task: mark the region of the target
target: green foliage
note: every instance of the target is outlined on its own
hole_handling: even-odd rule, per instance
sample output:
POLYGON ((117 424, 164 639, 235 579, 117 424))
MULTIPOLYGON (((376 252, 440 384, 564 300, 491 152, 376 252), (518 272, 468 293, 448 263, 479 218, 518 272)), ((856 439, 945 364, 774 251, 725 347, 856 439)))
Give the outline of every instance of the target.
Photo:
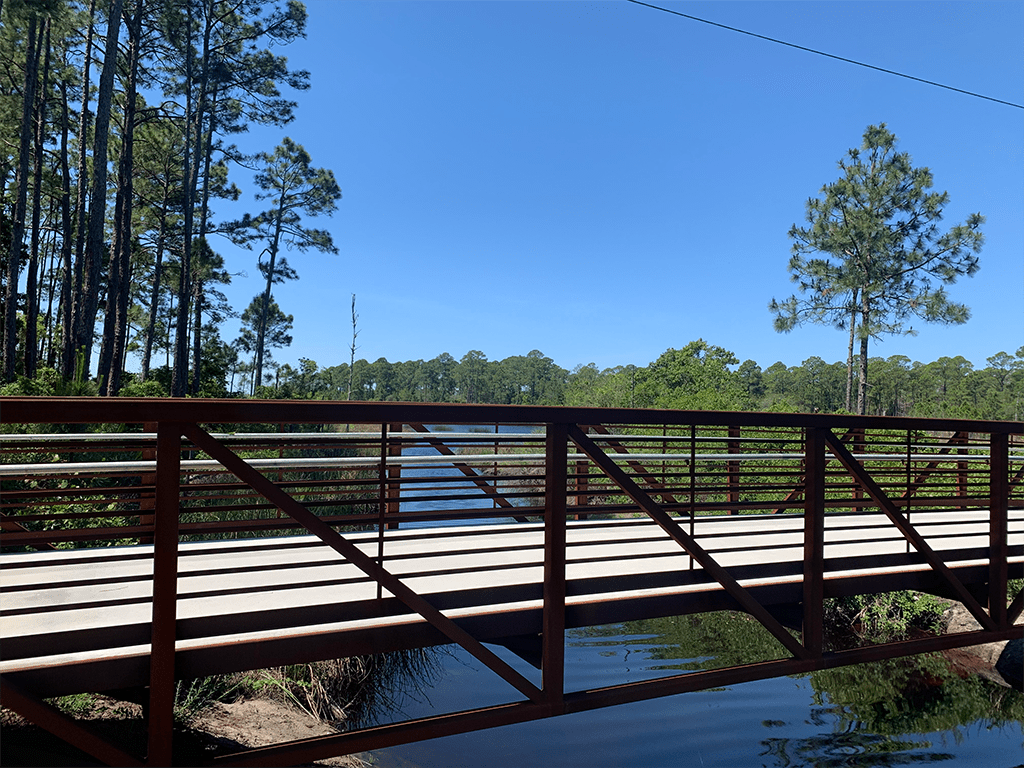
POLYGON ((1024 590, 1024 579, 1009 579, 1007 586, 1007 598, 1008 602, 1016 598, 1017 594, 1024 590))
POLYGON ((869 595, 861 595, 830 599, 826 603, 826 619, 836 632, 841 634, 851 630, 864 639, 871 642, 886 642, 905 638, 914 630, 935 633, 939 632, 946 604, 932 595, 910 591, 898 591, 869 595))
MULTIPOLYGON (((353 400, 428 402, 475 402, 603 407, 636 407, 838 413, 844 412, 845 364, 827 363, 816 355, 790 368, 779 361, 764 369, 751 359, 740 364, 730 351, 698 339, 678 349, 669 349, 648 366, 621 366, 600 370, 592 364, 578 366, 570 373, 539 351, 490 362, 480 351, 472 351, 458 361, 446 352, 433 359, 401 362, 355 360, 351 378, 353 400)), ((1023 346, 1012 355, 1001 351, 988 358, 988 367, 977 369, 961 356, 942 357, 925 365, 900 355, 871 359, 874 380, 869 390, 868 413, 879 415, 1019 420, 1024 412, 1024 350, 1023 346)), ((240 352, 251 361, 255 343, 254 323, 258 322, 258 295, 244 317, 243 338, 235 345, 224 344, 214 330, 205 337, 201 364, 200 397, 236 397, 252 367, 241 360, 240 352)), ((348 395, 349 364, 326 367, 304 357, 296 367, 275 364, 267 358, 273 374, 258 386, 254 396, 266 398, 345 400, 348 395)), ((11 396, 57 396, 97 394, 97 383, 79 379, 65 380, 53 369, 41 367, 35 377, 0 386, 0 394, 11 396)), ((165 397, 171 382, 171 370, 163 366, 152 369, 145 384, 128 374, 120 395, 138 397, 165 397)), ((272 321, 268 338, 273 344, 290 342, 290 318, 274 303, 269 314, 272 321)))
POLYGON ((19 375, 15 381, 0 386, 0 396, 90 396, 97 395, 99 391, 98 385, 94 382, 78 379, 64 380, 57 371, 51 368, 39 368, 35 376, 31 378, 19 375))
POLYGON ((190 726, 200 714, 214 702, 236 700, 243 686, 243 679, 236 675, 218 675, 209 677, 190 680, 180 680, 176 682, 173 710, 173 716, 177 726, 184 727, 190 726))
POLYGON ((169 394, 167 387, 157 380, 150 379, 144 382, 130 381, 122 386, 118 394, 122 397, 167 397, 169 394))
POLYGON ((80 717, 94 708, 96 699, 95 694, 87 693, 79 693, 55 698, 50 700, 49 703, 66 714, 72 717, 80 717))
MULTIPOLYGON (((177 682, 173 717, 180 727, 187 727, 214 702, 231 702, 243 698, 266 698, 284 701, 303 710, 312 716, 340 727, 355 728, 381 721, 385 717, 399 711, 407 698, 417 696, 439 675, 441 649, 425 648, 264 669, 177 682)), ((80 705, 85 712, 91 707, 91 697, 66 697, 66 699, 82 698, 80 705)))
MULTIPOLYGON (((261 397, 346 400, 351 373, 352 400, 376 401, 522 403, 598 407, 637 407, 839 413, 845 412, 846 366, 842 362, 828 363, 817 355, 789 368, 780 361, 764 369, 751 359, 739 365, 733 353, 699 339, 678 349, 669 349, 648 366, 618 366, 601 370, 594 364, 579 365, 570 373, 538 351, 491 362, 481 351, 471 350, 460 361, 445 353, 433 359, 400 362, 355 360, 353 365, 323 366, 304 358, 297 369, 285 364, 260 392, 261 397)), ((978 371, 962 358, 946 358, 924 365, 899 355, 871 360, 873 375, 868 411, 878 415, 1016 419, 1024 409, 1024 351, 1022 347, 1014 357, 1002 352, 992 356, 989 367, 978 371)))
POLYGON ((697 410, 740 410, 744 403, 744 394, 737 374, 729 369, 740 362, 730 351, 698 339, 679 350, 669 349, 646 368, 640 371, 636 388, 637 406, 697 410))
POLYGON ((329 253, 338 253, 329 232, 304 226, 302 216, 329 216, 334 213, 341 191, 331 170, 311 167, 311 157, 303 147, 286 137, 273 153, 258 153, 254 158, 257 170, 254 180, 260 191, 255 194, 256 200, 269 200, 272 207, 254 216, 246 212, 242 219, 226 225, 226 230, 236 243, 250 248, 253 242, 267 243, 258 260, 258 266, 266 281, 265 291, 255 299, 248 312, 255 307, 259 314, 251 324, 254 337, 249 343, 255 354, 253 389, 262 383, 265 348, 276 345, 269 338, 273 328, 272 309, 277 306, 272 299, 272 285, 299 277, 280 253, 283 246, 305 251, 310 248, 329 253))

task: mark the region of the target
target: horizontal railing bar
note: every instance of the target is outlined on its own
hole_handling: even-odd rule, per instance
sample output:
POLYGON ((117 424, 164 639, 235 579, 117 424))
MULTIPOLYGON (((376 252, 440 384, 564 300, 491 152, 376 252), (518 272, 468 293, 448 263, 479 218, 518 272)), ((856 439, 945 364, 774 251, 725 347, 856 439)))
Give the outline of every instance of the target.
MULTIPOLYGON (((0 477, 90 473, 95 474, 138 474, 155 472, 156 461, 100 461, 67 463, 56 462, 33 464, 0 464, 0 477)), ((544 454, 457 454, 453 456, 384 456, 385 464, 414 468, 418 465, 485 464, 490 463, 543 462, 544 454)), ((378 455, 365 457, 259 458, 245 459, 249 465, 258 469, 323 469, 379 466, 381 459, 378 455)), ((800 460, 802 456, 796 453, 761 453, 755 454, 733 453, 693 454, 695 461, 732 461, 739 462, 800 460)), ((689 463, 691 454, 610 454, 615 461, 625 463, 640 461, 665 461, 689 463)), ((181 460, 181 471, 195 471, 224 470, 216 460, 181 460)), ((859 454, 855 457, 861 462, 870 461, 906 462, 906 455, 892 454, 859 454)), ((988 454, 971 454, 957 457, 943 457, 941 463, 954 464, 958 462, 988 462, 988 454)), ((933 454, 910 455, 910 461, 937 461, 933 454)), ((588 459, 583 453, 571 453, 566 456, 569 461, 583 461, 588 459)), ((1010 461, 1024 462, 1024 456, 1010 457, 1010 461)), ((828 455, 828 461, 839 461, 832 455, 828 455)))
MULTIPOLYGON (((363 440, 380 440, 380 431, 374 432, 246 432, 210 433, 223 442, 257 440, 277 443, 301 440, 339 442, 357 442, 363 440)), ((0 442, 14 444, 49 442, 156 442, 156 432, 129 432, 101 433, 87 432, 83 433, 40 433, 26 434, 20 433, 0 434, 0 442)), ((402 442, 419 443, 435 440, 439 437, 452 440, 476 440, 493 444, 495 436, 504 441, 544 442, 544 433, 485 433, 473 432, 459 433, 446 431, 425 433, 407 432, 389 432, 389 437, 400 439, 402 442)))
MULTIPOLYGON (((543 432, 503 432, 495 433, 438 431, 421 433, 401 431, 389 433, 389 437, 403 444, 412 445, 431 442, 473 441, 486 444, 501 443, 541 443, 545 440, 543 432)), ((226 442, 258 440, 276 444, 306 441, 346 443, 380 439, 380 431, 374 432, 272 432, 250 433, 246 432, 210 433, 219 440, 226 442)), ((48 443, 100 442, 123 443, 155 442, 156 433, 140 432, 88 433, 66 433, 0 434, 0 442, 12 445, 48 443)), ((789 438, 772 435, 731 437, 697 435, 694 439, 685 434, 651 435, 623 433, 593 434, 595 442, 618 441, 689 444, 694 441, 698 443, 788 443, 796 445, 803 444, 800 438, 789 438)), ((951 460, 976 455, 979 450, 987 452, 987 444, 979 442, 952 447, 973 451, 969 454, 946 453, 934 455, 948 456, 951 460)), ((918 451, 929 448, 950 448, 949 444, 916 442, 911 444, 911 449, 918 451)), ((887 444, 898 450, 901 457, 905 458, 906 443, 883 443, 868 439, 867 444, 874 447, 880 444, 887 444)), ((1024 459, 1024 448, 1010 446, 1011 458, 1015 451, 1024 459)))

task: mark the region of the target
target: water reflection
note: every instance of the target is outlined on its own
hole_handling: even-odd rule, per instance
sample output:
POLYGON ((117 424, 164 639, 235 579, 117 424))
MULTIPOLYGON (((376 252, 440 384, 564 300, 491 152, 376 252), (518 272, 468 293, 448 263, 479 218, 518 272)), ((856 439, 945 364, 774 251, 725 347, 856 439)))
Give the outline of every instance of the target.
MULTIPOLYGON (((963 676, 940 654, 740 684, 396 747, 374 753, 381 768, 480 766, 669 766, 797 768, 876 767, 910 765, 1007 768, 1020 764, 1024 695, 975 676, 963 676)), ((573 630, 567 633, 566 687, 572 691, 783 657, 780 645, 759 623, 744 615, 725 612, 684 617, 672 617, 573 630)), ((513 690, 466 653, 456 649, 447 659, 445 677, 429 692, 430 706, 411 705, 405 715, 422 716, 518 699, 513 690)), ((511 664, 519 661, 503 648, 491 647, 511 664)))
POLYGON ((748 615, 729 612, 710 613, 656 618, 598 627, 590 627, 573 630, 569 639, 570 647, 604 642, 599 638, 618 638, 604 641, 612 645, 621 644, 623 635, 629 635, 629 643, 644 648, 651 660, 659 662, 648 669, 698 671, 785 658, 789 656, 780 642, 759 623, 748 615))
POLYGON ((836 729, 866 728, 882 735, 896 735, 945 731, 958 740, 963 737, 966 728, 978 724, 988 727, 1014 727, 1021 730, 1024 720, 1024 695, 1017 691, 1000 686, 980 676, 962 673, 942 654, 935 653, 817 672, 810 675, 816 706, 827 707, 836 720, 836 729))
MULTIPOLYGON (((955 759, 955 747, 980 730, 1007 730, 1016 735, 1024 731, 1024 695, 976 675, 963 673, 942 654, 932 653, 804 674, 813 691, 808 723, 826 728, 828 732, 797 736, 773 736, 763 740, 761 756, 770 766, 885 766, 935 763, 955 759)), ((757 622, 745 615, 724 612, 683 617, 670 617, 589 629, 577 635, 576 643, 603 636, 628 635, 632 645, 644 648, 651 661, 646 666, 647 671, 711 669, 784 657, 781 645, 757 622)), ((786 729, 788 722, 767 719, 761 723, 766 728, 786 729)))
POLYGON ((952 753, 932 751, 930 741, 907 741, 895 740, 874 734, 861 732, 812 736, 800 739, 772 738, 763 741, 766 750, 760 754, 767 762, 763 765, 790 768, 809 766, 816 768, 843 768, 854 765, 858 768, 930 764, 952 760, 956 757, 952 753))

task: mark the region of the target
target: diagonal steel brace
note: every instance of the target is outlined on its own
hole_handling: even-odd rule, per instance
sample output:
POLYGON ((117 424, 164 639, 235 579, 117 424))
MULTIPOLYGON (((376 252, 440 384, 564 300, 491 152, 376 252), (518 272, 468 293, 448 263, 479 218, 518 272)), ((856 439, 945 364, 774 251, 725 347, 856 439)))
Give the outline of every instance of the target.
POLYGON ((673 539, 683 547, 700 565, 713 578, 738 602, 742 609, 752 615, 796 657, 802 659, 811 658, 812 654, 797 640, 759 603, 705 550, 690 536, 662 508, 601 450, 599 446, 575 425, 569 425, 569 436, 590 459, 599 467, 673 539))
POLYGON ((543 694, 538 688, 395 576, 385 569, 306 508, 197 425, 185 423, 183 430, 185 436, 210 456, 301 524, 308 530, 389 591, 404 604, 420 615, 450 639, 461 646, 536 704, 543 702, 543 694))
POLYGON ((855 457, 835 436, 829 429, 825 429, 824 433, 827 444, 835 456, 861 485, 880 508, 907 539, 925 559, 929 566, 941 576, 984 629, 993 631, 997 629, 995 622, 974 597, 963 585, 939 556, 899 511, 895 505, 867 472, 863 466, 855 457))
POLYGON ((143 761, 107 741, 91 729, 42 700, 24 690, 20 686, 4 677, 0 676, 0 697, 4 706, 14 711, 53 734, 62 740, 110 766, 144 766, 143 761))

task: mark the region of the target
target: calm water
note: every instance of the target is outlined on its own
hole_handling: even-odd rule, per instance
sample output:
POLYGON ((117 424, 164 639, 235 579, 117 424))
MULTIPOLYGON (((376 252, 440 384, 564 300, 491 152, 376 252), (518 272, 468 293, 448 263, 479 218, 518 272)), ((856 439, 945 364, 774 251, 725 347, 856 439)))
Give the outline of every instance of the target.
MULTIPOLYGON (((1024 763, 1024 731, 1021 724, 1022 695, 975 678, 953 679, 923 687, 907 678, 891 687, 892 669, 884 665, 861 665, 838 680, 825 680, 826 673, 759 681, 400 746, 374 753, 383 768, 478 766, 691 766, 733 768, 749 766, 808 767, 933 765, 1008 768, 1024 763)), ((677 673, 672 664, 692 661, 651 652, 673 645, 665 636, 636 634, 647 622, 605 628, 606 636, 587 637, 572 631, 567 642, 567 688, 578 688, 677 673)), ((442 676, 405 710, 409 716, 420 716, 518 699, 514 691, 461 648, 441 657, 442 676)), ((537 673, 500 647, 489 646, 522 672, 537 673)))
MULTIPOLYGON (((1013 768, 1024 764, 1024 696, 974 676, 960 678, 940 656, 927 656, 737 685, 399 746, 373 753, 382 768, 453 768, 457 766, 633 766, 831 768, 846 766, 961 766, 975 768, 1013 768)), ((566 690, 577 690, 781 656, 781 647, 758 625, 741 616, 725 613, 653 620, 569 631, 566 646, 566 690)), ((420 692, 404 702, 402 716, 417 717, 520 700, 518 693, 464 650, 453 646, 437 652, 434 679, 420 682, 420 692)), ((488 646, 538 686, 540 673, 501 646, 488 646)))

